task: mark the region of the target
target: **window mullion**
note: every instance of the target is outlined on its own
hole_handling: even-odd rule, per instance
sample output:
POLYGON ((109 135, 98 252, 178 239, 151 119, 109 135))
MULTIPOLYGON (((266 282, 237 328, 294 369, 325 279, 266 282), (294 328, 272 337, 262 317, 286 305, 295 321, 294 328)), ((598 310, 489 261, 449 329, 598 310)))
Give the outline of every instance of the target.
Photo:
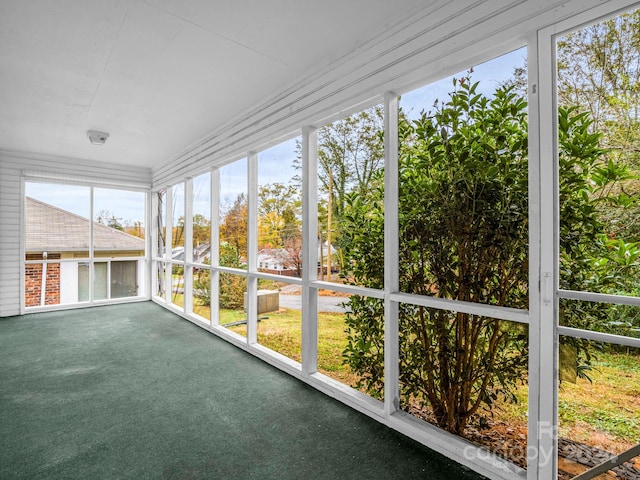
POLYGON ((247 341, 249 345, 257 344, 257 288, 258 278, 254 275, 257 270, 257 255, 258 229, 257 224, 258 158, 257 154, 252 152, 248 156, 248 199, 247 252, 247 268, 248 272, 247 281, 247 298, 246 303, 247 325, 247 341))
POLYGON ((303 279, 302 298, 302 375, 307 377, 317 371, 318 337, 317 306, 317 289, 310 286, 317 279, 318 251, 318 234, 317 205, 318 201, 317 188, 317 180, 318 162, 317 158, 318 142, 318 134, 315 128, 308 127, 302 130, 302 214, 303 230, 302 249, 302 275, 303 279))
POLYGON ((94 207, 94 187, 91 185, 89 199, 90 203, 89 208, 89 242, 89 283, 88 287, 89 297, 89 303, 94 304, 94 284, 95 272, 94 249, 94 225, 93 218, 95 218, 94 207))
MULTIPOLYGON (((538 183, 539 199, 529 207, 539 209, 538 237, 533 239, 531 250, 538 249, 534 254, 539 254, 538 271, 531 274, 532 286, 538 286, 537 292, 530 292, 531 301, 536 300, 532 317, 531 334, 530 386, 534 375, 533 385, 537 389, 529 394, 534 397, 534 411, 530 413, 529 434, 530 442, 537 442, 535 460, 530 462, 528 479, 557 478, 557 360, 558 356, 557 315, 557 301, 555 293, 558 285, 557 172, 557 110, 555 84, 555 46, 551 32, 540 31, 537 40, 537 48, 532 48, 530 68, 532 72, 531 97, 536 97, 533 112, 537 121, 538 156, 535 160, 539 169, 538 183)), ((537 219, 531 213, 532 221, 537 219)), ((535 267, 532 261, 530 269, 535 267)))
POLYGON ((164 247, 165 269, 165 302, 170 303, 173 289, 172 278, 173 264, 168 262, 172 258, 173 230, 173 187, 171 187, 166 189, 165 200, 165 243, 164 247))
POLYGON ((385 400, 384 405, 386 417, 392 415, 399 407, 399 303, 391 300, 391 294, 399 292, 399 265, 398 210, 399 206, 398 145, 398 96, 392 92, 387 92, 384 98, 384 148, 385 152, 384 221, 384 288, 385 292, 384 307, 385 318, 384 331, 385 384, 384 389, 385 400))
MULTIPOLYGON (((219 267, 220 257, 220 196, 220 172, 219 168, 214 168, 211 173, 211 209, 210 256, 210 262, 212 267, 219 267)), ((220 321, 219 308, 219 270, 210 269, 210 314, 211 326, 218 325, 220 321)))
POLYGON ((150 229, 150 236, 151 241, 147 243, 147 251, 146 258, 151 270, 147 269, 146 275, 148 280, 146 288, 147 297, 151 298, 157 294, 159 278, 158 277, 158 262, 152 259, 158 256, 159 233, 159 204, 158 197, 159 193, 154 192, 146 197, 152 201, 147 201, 148 206, 150 203, 150 208, 147 208, 146 219, 146 223, 150 229))
POLYGON ((184 310, 187 313, 193 313, 193 281, 192 269, 193 257, 193 179, 190 178, 185 181, 184 196, 185 202, 184 223, 184 247, 183 286, 184 310))

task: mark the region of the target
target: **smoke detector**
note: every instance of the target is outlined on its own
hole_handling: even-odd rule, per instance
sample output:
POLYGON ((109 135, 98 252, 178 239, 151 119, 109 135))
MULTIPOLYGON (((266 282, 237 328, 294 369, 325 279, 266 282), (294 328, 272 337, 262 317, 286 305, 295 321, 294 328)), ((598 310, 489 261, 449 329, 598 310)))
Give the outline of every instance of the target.
POLYGON ((104 145, 104 144, 109 136, 109 133, 101 132, 92 130, 88 130, 90 131, 87 131, 87 135, 90 140, 91 143, 95 145, 104 145))

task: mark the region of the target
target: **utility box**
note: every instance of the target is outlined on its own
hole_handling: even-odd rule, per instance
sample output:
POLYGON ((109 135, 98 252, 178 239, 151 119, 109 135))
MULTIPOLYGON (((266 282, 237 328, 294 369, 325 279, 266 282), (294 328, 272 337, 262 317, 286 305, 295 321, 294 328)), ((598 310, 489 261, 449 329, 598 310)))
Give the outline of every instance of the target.
MULTIPOLYGON (((258 315, 279 310, 279 290, 257 290, 257 310, 258 315)), ((244 296, 244 311, 247 312, 247 294, 245 291, 244 296)))

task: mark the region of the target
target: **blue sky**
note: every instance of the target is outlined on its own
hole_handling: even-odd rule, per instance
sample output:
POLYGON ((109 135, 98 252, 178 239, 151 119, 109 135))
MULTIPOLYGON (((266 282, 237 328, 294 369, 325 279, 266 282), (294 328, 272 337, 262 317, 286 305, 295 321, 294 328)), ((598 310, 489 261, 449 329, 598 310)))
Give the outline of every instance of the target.
POLYGON ((294 162, 296 158, 296 141, 300 142, 302 137, 297 137, 274 146, 258 154, 258 185, 264 185, 278 182, 279 183, 288 184, 294 176, 302 174, 300 171, 294 168, 294 162))
MULTIPOLYGON (((258 184, 263 185, 276 182, 288 184, 292 177, 301 173, 293 167, 296 156, 296 139, 294 138, 258 153, 258 184)), ((26 183, 26 195, 88 218, 90 205, 89 199, 90 191, 88 187, 39 183, 26 183)), ((94 218, 100 210, 105 209, 123 222, 144 221, 144 193, 130 191, 96 188, 95 193, 94 218)), ((480 81, 479 92, 490 95, 499 84, 511 76, 515 67, 523 67, 526 56, 526 47, 515 51, 479 65, 473 66, 472 80, 480 81)), ((416 118, 421 110, 430 111, 436 99, 446 101, 452 88, 452 78, 465 76, 466 69, 459 73, 402 95, 400 105, 409 118, 416 118)), ((232 204, 238 194, 247 191, 247 159, 241 159, 220 168, 220 202, 223 210, 232 204)), ((194 213, 202 213, 208 217, 210 192, 205 185, 209 174, 194 178, 194 190, 197 195, 194 201, 194 213)), ((181 202, 184 194, 178 194, 181 202)))
MULTIPOLYGON (((527 49, 521 48, 479 65, 473 66, 472 81, 479 81, 478 92, 490 96, 500 84, 512 76, 515 67, 524 67, 527 49)), ((467 68, 461 72, 407 93, 401 96, 400 105, 410 119, 418 118, 421 110, 433 110, 434 101, 447 101, 453 88, 452 80, 454 77, 459 79, 467 74, 467 68)))
MULTIPOLYGON (((74 213, 89 219, 90 201, 90 188, 82 186, 33 182, 27 182, 25 186, 25 195, 74 213)), ((145 194, 141 192, 101 188, 94 188, 94 220, 101 210, 106 210, 118 219, 123 225, 129 220, 132 224, 139 220, 144 226, 145 220, 145 194)))
MULTIPOLYGON (((296 140, 300 141, 300 136, 269 148, 258 153, 258 185, 277 183, 289 184, 293 177, 301 173, 293 167, 296 156, 296 140)), ((241 159, 220 168, 220 201, 223 211, 230 206, 240 193, 247 193, 247 159, 241 159)))

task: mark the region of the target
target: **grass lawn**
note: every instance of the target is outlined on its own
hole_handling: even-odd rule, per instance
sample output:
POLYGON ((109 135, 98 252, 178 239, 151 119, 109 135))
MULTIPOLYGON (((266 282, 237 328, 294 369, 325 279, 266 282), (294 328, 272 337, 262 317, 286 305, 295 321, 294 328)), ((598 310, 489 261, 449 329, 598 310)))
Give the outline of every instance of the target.
POLYGON ((593 369, 589 374, 593 382, 579 378, 575 384, 563 382, 559 391, 559 435, 565 437, 618 453, 640 442, 640 356, 636 350, 635 354, 615 353, 596 353, 597 360, 593 364, 593 369))

